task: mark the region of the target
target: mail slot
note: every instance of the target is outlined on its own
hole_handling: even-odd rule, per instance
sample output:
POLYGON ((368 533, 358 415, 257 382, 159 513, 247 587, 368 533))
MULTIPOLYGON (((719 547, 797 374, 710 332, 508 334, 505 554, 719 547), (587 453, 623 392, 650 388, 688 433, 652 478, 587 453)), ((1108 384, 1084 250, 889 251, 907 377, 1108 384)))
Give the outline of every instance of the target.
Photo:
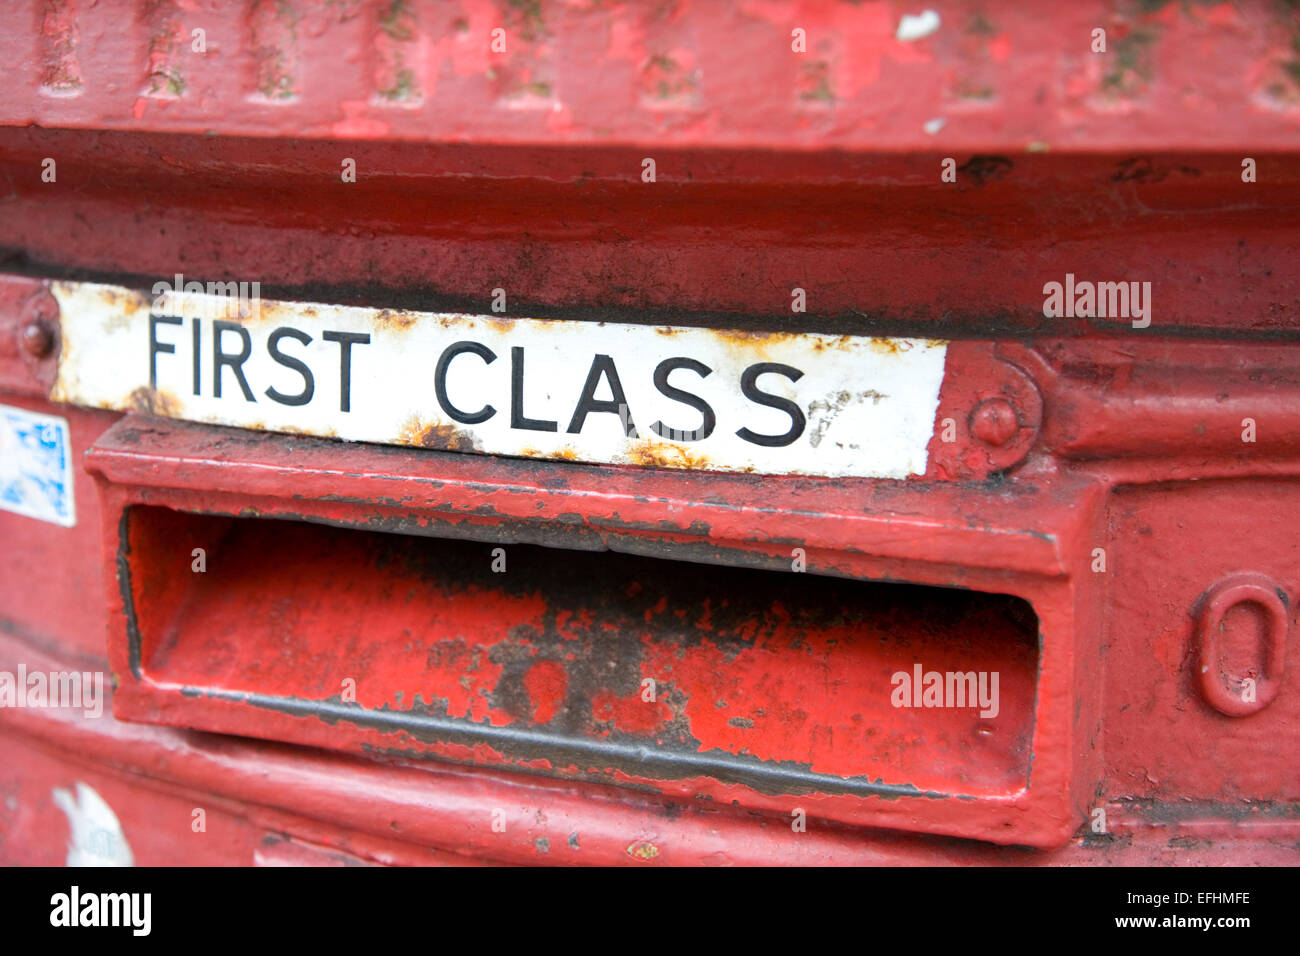
POLYGON ((1087 698, 1076 697, 1075 650, 1075 580, 1066 543, 1080 531, 1079 514, 989 490, 981 503, 990 524, 971 524, 971 496, 843 479, 786 479, 666 472, 375 447, 214 427, 130 415, 105 433, 86 458, 101 490, 113 599, 110 654, 117 680, 116 716, 385 757, 494 767, 499 772, 562 777, 787 815, 801 810, 834 820, 1035 845, 1057 845, 1078 825, 1072 789, 1084 778, 1070 732, 1087 698))
POLYGON ((820 792, 898 798, 1014 794, 1028 784, 1038 652, 1037 620, 1026 601, 1002 595, 684 562, 633 555, 520 545, 499 549, 480 543, 264 518, 210 516, 137 505, 125 511, 121 553, 135 621, 129 652, 132 674, 158 687, 179 690, 180 697, 135 715, 182 723, 197 709, 196 722, 236 733, 264 734, 257 716, 292 715, 310 727, 284 736, 332 746, 475 763, 478 751, 521 769, 565 775, 654 779, 667 789, 722 799, 726 785, 740 784, 765 794, 820 792), (244 705, 241 717, 208 715, 188 703, 209 699, 244 705), (930 672, 946 675, 946 685, 923 686, 930 672), (203 570, 195 571, 194 548, 202 549, 203 570))

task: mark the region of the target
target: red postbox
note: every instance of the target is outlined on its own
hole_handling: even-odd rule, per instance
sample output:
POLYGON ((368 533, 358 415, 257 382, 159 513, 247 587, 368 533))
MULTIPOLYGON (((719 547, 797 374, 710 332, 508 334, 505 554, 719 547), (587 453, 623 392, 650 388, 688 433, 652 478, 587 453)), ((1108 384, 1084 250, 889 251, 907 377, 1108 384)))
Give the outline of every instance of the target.
POLYGON ((0 214, 0 585, 1 857, 9 862, 398 863, 1293 863, 1300 821, 1296 668, 1286 669, 1300 591, 1300 277, 1291 240, 1300 194, 1293 156, 1300 106, 1289 15, 1262 5, 1116 12, 1097 4, 1004 17, 940 2, 920 17, 883 5, 512 6, 460 4, 51 5, 0 38, 0 50, 25 78, 0 92, 0 166, 10 191, 0 214), (1208 58, 1233 67, 1209 88, 1194 66, 1208 58))

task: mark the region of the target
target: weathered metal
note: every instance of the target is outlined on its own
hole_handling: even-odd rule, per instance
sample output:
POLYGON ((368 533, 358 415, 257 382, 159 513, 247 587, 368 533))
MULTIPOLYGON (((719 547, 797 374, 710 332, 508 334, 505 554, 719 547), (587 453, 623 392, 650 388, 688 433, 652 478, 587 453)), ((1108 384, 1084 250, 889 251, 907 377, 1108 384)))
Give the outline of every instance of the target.
POLYGON ((983 499, 961 491, 893 495, 883 514, 852 488, 824 481, 800 490, 788 479, 690 475, 639 468, 618 474, 564 463, 541 475, 530 464, 443 453, 391 452, 220 430, 126 420, 101 438, 89 461, 105 494, 105 545, 114 556, 111 647, 118 715, 409 758, 424 756, 588 777, 786 812, 803 805, 833 819, 960 833, 973 824, 1000 843, 1057 844, 1074 829, 1069 780, 1072 695, 1038 696, 1035 680, 1071 684, 1073 593, 1095 582, 1070 578, 1080 503, 1092 497, 1086 484, 1048 493, 1060 506, 1027 511, 995 493, 983 499), (890 703, 890 674, 911 670, 918 654, 927 669, 1000 672, 1002 705, 984 721, 971 709, 900 711, 890 703), (961 572, 965 588, 1025 595, 1032 608, 1004 598, 826 581, 819 576, 952 583, 929 567, 989 543, 982 558, 961 572), (414 536, 478 541, 475 547, 362 533, 326 533, 320 523, 414 536), (279 626, 276 608, 292 609, 292 650, 279 626), (656 557, 671 562, 586 556, 589 550, 656 557), (205 548, 207 572, 192 574, 191 547, 205 548), (176 514, 195 510, 233 516, 234 523, 176 514), (792 574, 795 546, 806 554, 807 574, 792 574), (358 690, 354 705, 342 698, 349 676, 358 690), (768 570, 728 571, 678 561, 768 570), (969 527, 974 512, 988 516, 984 527, 969 527), (523 541, 567 550, 528 550, 523 541))
POLYGON ((38 321, 33 321, 24 326, 22 333, 22 340, 24 348, 29 354, 38 359, 46 357, 52 352, 55 339, 54 333, 48 324, 38 321))
POLYGON ((33 3, 21 27, 0 34, 0 56, 17 79, 0 91, 0 117, 6 125, 355 140, 506 143, 651 144, 663 148, 729 145, 748 150, 924 151, 941 142, 991 176, 999 174, 998 149, 1103 152, 1140 156, 1153 150, 1212 150, 1247 142, 1260 151, 1292 150, 1296 132, 1295 11, 1267 2, 1129 5, 1096 0, 1010 9, 934 0, 938 29, 916 40, 899 38, 903 10, 886 3, 708 2, 601 4, 493 2, 312 3, 298 0, 241 4, 163 0, 143 10, 122 1, 33 3), (1107 31, 1106 53, 1093 51, 1096 29, 1107 31), (1212 85, 1203 72, 1209 62, 1224 67, 1212 85))
POLYGON ((67 709, 2 707, 0 859, 58 864, 81 822, 108 808, 136 862, 285 863, 1294 863, 1300 839, 1300 690, 1294 656, 1300 571, 1300 323, 1294 227, 1300 208, 1297 12, 1268 4, 1080 4, 1009 15, 936 0, 937 31, 900 39, 897 9, 884 4, 505 5, 463 4, 37 5, 0 46, 18 81, 0 90, 0 404, 65 420, 77 462, 73 527, 0 511, 0 671, 111 671, 112 713, 93 719, 67 709), (143 295, 178 272, 200 281, 257 281, 266 300, 485 317, 501 288, 512 319, 948 342, 923 471, 904 479, 727 474, 380 446, 171 420, 151 401, 124 412, 50 401, 68 340, 55 282, 102 282, 143 295), (998 715, 894 703, 892 678, 914 669, 999 673, 998 715), (1149 281, 1140 318, 1046 309, 1049 285, 1149 281), (1094 28, 1108 31, 1109 54, 1089 49, 1094 28))

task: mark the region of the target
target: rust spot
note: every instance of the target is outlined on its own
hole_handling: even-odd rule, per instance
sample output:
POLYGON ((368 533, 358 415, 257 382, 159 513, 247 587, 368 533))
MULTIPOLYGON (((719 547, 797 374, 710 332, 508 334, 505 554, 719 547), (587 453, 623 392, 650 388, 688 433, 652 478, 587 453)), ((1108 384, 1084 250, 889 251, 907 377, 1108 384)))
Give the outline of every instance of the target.
POLYGON ((572 447, 566 446, 553 451, 544 451, 530 446, 526 446, 510 454, 525 458, 534 458, 575 461, 581 460, 576 452, 572 447))
POLYGON ((634 858, 643 861, 648 861, 657 857, 660 852, 659 848, 651 842, 646 840, 638 840, 628 846, 626 852, 634 858))
POLYGON ((451 424, 425 424, 416 416, 411 417, 401 431, 399 441, 406 444, 441 450, 456 451, 482 451, 482 445, 475 436, 451 424))
POLYGON ((164 390, 160 390, 143 386, 134 390, 130 396, 130 406, 136 411, 151 415, 170 417, 180 417, 182 413, 180 402, 172 395, 164 390))
POLYGON ((296 303, 259 299, 254 307, 234 297, 229 297, 217 307, 222 314, 218 317, 243 324, 254 322, 282 324, 291 324, 299 319, 302 313, 296 303))
POLYGON ((377 326, 395 330, 407 330, 416 324, 419 318, 419 314, 407 311, 383 309, 375 316, 374 321, 377 326))
POLYGON ((781 332, 767 332, 740 330, 716 330, 712 334, 721 341, 749 347, 759 344, 765 345, 781 343, 800 338, 799 333, 781 332))
POLYGON ((677 444, 647 440, 643 440, 632 445, 625 454, 623 460, 631 464, 686 469, 706 469, 711 467, 709 459, 704 455, 677 444))
POLYGON ((869 346, 873 351, 883 354, 895 355, 912 350, 913 345, 911 341, 882 337, 874 337, 869 340, 869 346))

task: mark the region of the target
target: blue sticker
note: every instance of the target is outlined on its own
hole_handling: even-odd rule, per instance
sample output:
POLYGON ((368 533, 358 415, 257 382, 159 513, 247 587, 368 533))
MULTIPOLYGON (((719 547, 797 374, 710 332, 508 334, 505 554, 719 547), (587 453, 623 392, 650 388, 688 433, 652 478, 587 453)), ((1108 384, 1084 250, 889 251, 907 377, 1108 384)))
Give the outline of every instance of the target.
POLYGON ((69 527, 76 525, 72 478, 70 433, 67 420, 0 404, 0 509, 69 527))

